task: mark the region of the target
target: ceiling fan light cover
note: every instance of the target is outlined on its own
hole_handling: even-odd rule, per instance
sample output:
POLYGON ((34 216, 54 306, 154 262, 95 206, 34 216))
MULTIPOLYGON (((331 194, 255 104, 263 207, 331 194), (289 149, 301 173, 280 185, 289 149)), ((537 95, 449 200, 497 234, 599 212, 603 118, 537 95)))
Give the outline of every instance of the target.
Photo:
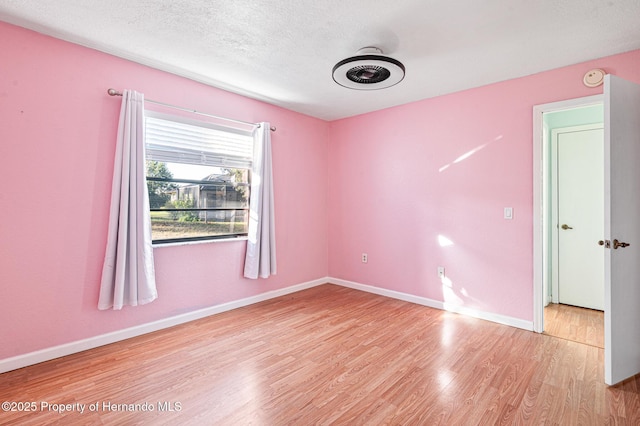
POLYGON ((358 90, 376 90, 390 87, 402 81, 405 75, 405 69, 403 64, 395 59, 379 55, 360 55, 344 59, 337 63, 333 68, 333 78, 336 83, 345 87, 358 90))

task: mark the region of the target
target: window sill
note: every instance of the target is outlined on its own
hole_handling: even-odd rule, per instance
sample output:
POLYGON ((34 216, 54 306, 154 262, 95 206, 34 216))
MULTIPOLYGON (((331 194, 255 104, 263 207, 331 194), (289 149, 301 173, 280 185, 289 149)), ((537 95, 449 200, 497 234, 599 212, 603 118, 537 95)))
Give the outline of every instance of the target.
POLYGON ((153 243, 152 247, 154 248, 172 247, 176 246, 195 245, 217 243, 221 243, 242 241, 246 241, 249 237, 244 236, 240 237, 224 238, 207 240, 189 241, 174 242, 162 243, 153 243))

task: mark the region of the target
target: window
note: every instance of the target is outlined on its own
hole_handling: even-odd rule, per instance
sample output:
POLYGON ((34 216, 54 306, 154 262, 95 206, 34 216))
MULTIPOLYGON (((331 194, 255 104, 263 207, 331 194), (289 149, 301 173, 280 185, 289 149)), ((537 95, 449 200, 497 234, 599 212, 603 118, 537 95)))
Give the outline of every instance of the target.
POLYGON ((147 183, 149 196, 153 243, 162 243, 227 238, 247 235, 251 164, 253 149, 252 129, 246 130, 224 127, 219 125, 146 111, 145 123, 147 183))

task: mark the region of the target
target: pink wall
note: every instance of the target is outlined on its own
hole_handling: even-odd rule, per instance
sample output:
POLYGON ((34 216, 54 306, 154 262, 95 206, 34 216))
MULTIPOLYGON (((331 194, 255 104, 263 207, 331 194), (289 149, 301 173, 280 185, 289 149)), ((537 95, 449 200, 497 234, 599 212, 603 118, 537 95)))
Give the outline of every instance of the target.
POLYGON ((327 126, 326 122, 220 90, 0 22, 0 183, 0 325, 0 359, 46 348, 325 277, 328 270, 327 234, 327 126), (121 99, 107 96, 108 87, 140 90, 149 98, 246 121, 269 121, 279 128, 272 138, 278 239, 278 275, 267 280, 242 279, 244 242, 215 243, 155 249, 159 299, 151 304, 118 312, 97 310, 98 288, 105 245, 115 139, 121 99))
POLYGON ((532 109, 534 105, 602 93, 602 87, 590 89, 581 84, 585 71, 598 67, 626 79, 640 82, 640 50, 628 53, 393 108, 331 123, 329 133, 329 273, 332 277, 366 284, 525 320, 533 320, 532 214, 532 109), (451 287, 445 288, 437 276, 437 266, 445 266, 451 287), (514 220, 503 220, 503 207, 514 207, 514 220), (454 243, 446 247, 439 244, 440 235, 454 243), (361 252, 368 252, 368 264, 360 263, 361 252))

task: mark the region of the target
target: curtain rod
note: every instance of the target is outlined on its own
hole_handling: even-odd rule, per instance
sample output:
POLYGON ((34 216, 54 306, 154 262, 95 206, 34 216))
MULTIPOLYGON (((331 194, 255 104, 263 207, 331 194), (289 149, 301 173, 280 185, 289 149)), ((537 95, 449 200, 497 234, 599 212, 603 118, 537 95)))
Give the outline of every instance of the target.
MULTIPOLYGON (((146 102, 148 102, 159 105, 188 112, 205 116, 213 118, 247 125, 260 127, 260 123, 254 123, 231 119, 210 114, 201 112, 196 110, 186 108, 165 103, 144 98, 146 102)), ((123 94, 112 88, 108 88, 107 93, 111 96, 122 96, 123 94)), ((276 132, 276 127, 271 125, 270 130, 276 132)))

